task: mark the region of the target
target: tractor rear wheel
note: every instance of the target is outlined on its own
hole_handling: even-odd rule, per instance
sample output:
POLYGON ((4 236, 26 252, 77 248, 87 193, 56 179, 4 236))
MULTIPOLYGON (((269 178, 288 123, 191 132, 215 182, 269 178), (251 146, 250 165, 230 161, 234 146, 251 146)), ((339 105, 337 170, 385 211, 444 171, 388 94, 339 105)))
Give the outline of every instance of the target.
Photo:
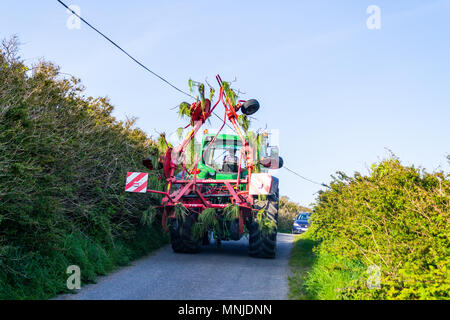
POLYGON ((200 249, 202 239, 197 239, 192 236, 191 231, 194 225, 196 220, 194 216, 188 216, 183 219, 181 218, 175 219, 171 219, 169 228, 172 248, 174 252, 179 253, 197 253, 200 249))
MULTIPOLYGON (((262 258, 275 258, 276 254, 277 227, 271 230, 264 230, 255 219, 248 225, 249 235, 249 255, 253 257, 262 258)), ((259 210, 263 209, 265 213, 265 216, 277 225, 278 221, 278 209, 279 205, 278 192, 276 194, 267 196, 267 200, 263 201, 256 201, 255 206, 254 204, 255 209, 259 210)))

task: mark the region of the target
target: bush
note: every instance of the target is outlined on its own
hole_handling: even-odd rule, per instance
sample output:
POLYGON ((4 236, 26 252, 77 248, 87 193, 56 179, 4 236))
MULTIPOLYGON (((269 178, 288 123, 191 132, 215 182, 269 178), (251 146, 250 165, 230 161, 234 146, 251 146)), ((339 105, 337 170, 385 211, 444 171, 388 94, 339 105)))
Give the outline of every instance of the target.
MULTIPOLYGON (((80 264, 84 280, 92 281, 97 274, 104 274, 114 266, 128 261, 158 246, 165 239, 158 228, 150 226, 145 227, 140 224, 142 213, 152 203, 157 199, 123 192, 127 172, 142 167, 141 160, 150 155, 159 155, 156 145, 143 131, 133 128, 134 121, 119 122, 112 115, 113 107, 106 98, 85 97, 79 78, 63 79, 55 65, 43 61, 29 69, 17 58, 17 41, 13 38, 9 43, 5 42, 0 53, 0 298, 46 298, 64 290, 67 265, 80 264)), ((152 176, 150 188, 163 190, 164 185, 152 176)))
MULTIPOLYGON (((449 175, 443 172, 429 173, 413 167, 403 166, 397 158, 393 157, 371 167, 369 176, 362 176, 357 172, 352 178, 340 172, 331 184, 331 189, 320 194, 312 216, 312 226, 311 231, 321 242, 316 250, 317 260, 329 260, 324 265, 334 260, 340 267, 344 264, 349 273, 360 274, 362 264, 364 271, 371 266, 378 266, 381 272, 380 288, 369 289, 366 285, 368 274, 353 279, 347 278, 341 281, 342 287, 335 289, 338 298, 375 299, 449 299, 450 280, 449 267, 450 257, 449 226, 450 182, 449 175)), ((320 270, 316 269, 316 275, 311 275, 309 281, 310 287, 320 270)))

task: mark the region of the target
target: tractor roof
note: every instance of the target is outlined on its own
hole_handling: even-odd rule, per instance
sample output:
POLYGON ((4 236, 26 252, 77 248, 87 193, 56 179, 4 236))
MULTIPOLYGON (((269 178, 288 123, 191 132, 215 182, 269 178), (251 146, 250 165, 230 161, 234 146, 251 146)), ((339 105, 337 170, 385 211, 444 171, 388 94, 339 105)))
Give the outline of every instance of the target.
MULTIPOLYGON (((228 142, 227 145, 230 144, 231 141, 231 145, 241 145, 241 141, 238 135, 230 134, 219 134, 216 139, 216 143, 222 144, 226 141, 228 142)), ((217 134, 211 134, 207 133, 203 138, 202 146, 210 142, 216 135, 217 134)), ((245 139, 248 140, 248 138, 245 139)))
MULTIPOLYGON (((238 135, 228 134, 219 134, 217 137, 217 139, 224 140, 240 140, 238 135)), ((206 139, 211 137, 214 138, 216 134, 210 133, 212 134, 207 134, 203 137, 206 139)))

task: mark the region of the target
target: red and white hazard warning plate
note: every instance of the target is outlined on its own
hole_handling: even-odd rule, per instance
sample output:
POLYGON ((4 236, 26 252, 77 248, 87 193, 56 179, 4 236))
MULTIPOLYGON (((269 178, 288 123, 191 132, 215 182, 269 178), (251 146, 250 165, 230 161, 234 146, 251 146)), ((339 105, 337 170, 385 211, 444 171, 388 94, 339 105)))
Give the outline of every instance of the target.
POLYGON ((272 176, 266 173, 255 173, 251 175, 251 177, 249 191, 250 196, 251 195, 266 195, 270 194, 270 192, 272 184, 272 176))
POLYGON ((147 192, 148 178, 148 173, 132 172, 128 172, 127 175, 125 190, 126 192, 145 193, 147 192))

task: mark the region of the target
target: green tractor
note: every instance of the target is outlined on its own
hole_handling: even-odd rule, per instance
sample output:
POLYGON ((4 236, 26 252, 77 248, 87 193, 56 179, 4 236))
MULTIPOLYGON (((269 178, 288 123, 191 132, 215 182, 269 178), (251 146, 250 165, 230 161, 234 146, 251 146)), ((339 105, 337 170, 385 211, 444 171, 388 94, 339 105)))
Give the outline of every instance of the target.
MULTIPOLYGON (((247 115, 255 113, 259 108, 259 103, 255 100, 231 102, 218 78, 221 87, 219 99, 211 109, 211 102, 207 99, 193 103, 189 110, 192 129, 180 145, 174 148, 167 145, 167 151, 159 161, 168 186, 165 192, 154 190, 145 190, 137 184, 134 187, 132 177, 136 180, 143 178, 137 173, 129 173, 130 177, 127 181, 127 187, 134 188, 140 192, 151 192, 163 195, 159 212, 162 216, 162 227, 170 233, 172 248, 176 253, 194 253, 199 251, 202 244, 208 244, 213 236, 220 246, 221 241, 240 240, 243 236, 248 235, 250 257, 274 258, 276 254, 279 192, 278 187, 278 179, 269 174, 267 170, 281 168, 283 164, 282 158, 278 156, 278 148, 268 146, 268 133, 251 133, 243 134, 238 122, 238 110, 247 115), (193 163, 187 163, 188 146, 192 145, 199 130, 212 113, 220 101, 224 104, 226 113, 222 127, 216 134, 205 134, 201 142, 200 151, 193 155, 193 163), (234 127, 236 134, 220 134, 228 119, 234 127)), ((156 167, 149 158, 143 164, 150 169, 156 167)))
MULTIPOLYGON (((206 134, 201 143, 200 159, 195 173, 199 190, 183 195, 180 199, 184 207, 196 218, 192 219, 174 218, 169 221, 172 246, 175 252, 197 252, 202 244, 208 244, 212 236, 220 246, 221 241, 238 240, 247 234, 249 239, 249 252, 250 256, 271 258, 275 257, 278 214, 278 201, 279 195, 278 178, 268 175, 268 162, 272 168, 272 161, 266 161, 274 158, 278 148, 267 148, 264 135, 246 137, 246 143, 254 137, 260 145, 253 148, 256 152, 255 157, 263 160, 254 166, 253 179, 249 188, 254 193, 251 197, 253 201, 241 202, 241 196, 248 196, 249 172, 244 159, 240 156, 243 145, 238 135, 220 134, 206 134), (197 211, 198 206, 206 205, 201 211, 197 211), (266 155, 271 150, 271 158, 266 155)), ((183 180, 182 171, 176 176, 179 181, 183 180)), ((179 184, 174 187, 180 191, 183 184, 179 184)), ((192 181, 192 175, 188 175, 188 180, 192 181)))

